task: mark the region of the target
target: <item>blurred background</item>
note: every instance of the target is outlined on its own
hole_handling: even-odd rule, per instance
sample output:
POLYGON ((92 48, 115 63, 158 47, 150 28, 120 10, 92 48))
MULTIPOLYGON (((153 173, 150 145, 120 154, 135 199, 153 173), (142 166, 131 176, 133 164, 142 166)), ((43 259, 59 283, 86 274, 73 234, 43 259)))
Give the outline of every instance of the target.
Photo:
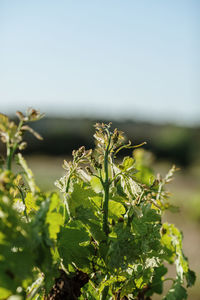
POLYGON ((72 150, 84 145, 89 148, 94 146, 92 136, 94 132, 93 124, 100 121, 108 122, 112 121, 113 125, 126 133, 127 138, 135 144, 146 141, 144 148, 151 151, 154 156, 154 170, 164 175, 173 163, 181 167, 169 189, 172 193, 172 201, 180 207, 180 212, 176 214, 168 213, 165 218, 174 223, 184 232, 184 245, 185 253, 198 276, 196 286, 188 291, 190 300, 199 300, 200 264, 199 258, 200 236, 200 79, 200 2, 196 0, 174 0, 163 1, 153 0, 135 1, 109 0, 93 1, 89 0, 65 1, 37 0, 33 1, 17 0, 0 0, 0 112, 8 115, 13 119, 16 110, 26 111, 29 106, 46 113, 46 117, 38 122, 31 125, 44 137, 44 141, 38 141, 29 135, 25 136, 29 146, 24 152, 26 159, 35 173, 37 184, 44 190, 54 190, 54 181, 62 175, 62 159, 70 159, 72 150))

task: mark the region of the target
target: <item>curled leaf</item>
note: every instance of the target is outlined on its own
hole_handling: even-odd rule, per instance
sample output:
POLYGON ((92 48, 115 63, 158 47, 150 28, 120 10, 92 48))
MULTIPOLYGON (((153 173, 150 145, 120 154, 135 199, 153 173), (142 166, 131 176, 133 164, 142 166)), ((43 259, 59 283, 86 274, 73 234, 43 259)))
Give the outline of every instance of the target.
POLYGON ((25 131, 28 131, 34 135, 37 139, 42 140, 43 140, 42 136, 30 127, 28 125, 24 125, 24 127, 23 125, 21 129, 25 131))
POLYGON ((25 121, 27 121, 26 118, 21 111, 17 111, 16 114, 19 119, 25 121))

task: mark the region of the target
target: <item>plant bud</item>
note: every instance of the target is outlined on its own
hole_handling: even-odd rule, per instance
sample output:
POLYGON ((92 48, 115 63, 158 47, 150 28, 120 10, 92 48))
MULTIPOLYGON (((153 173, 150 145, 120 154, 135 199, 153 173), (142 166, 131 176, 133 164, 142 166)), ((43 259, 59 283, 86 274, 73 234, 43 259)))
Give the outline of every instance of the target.
POLYGON ((19 150, 23 150, 27 147, 27 143, 26 142, 22 142, 19 146, 19 150))
POLYGON ((77 157, 79 157, 83 156, 83 155, 85 151, 85 147, 83 146, 81 146, 77 151, 76 155, 77 153, 77 157))

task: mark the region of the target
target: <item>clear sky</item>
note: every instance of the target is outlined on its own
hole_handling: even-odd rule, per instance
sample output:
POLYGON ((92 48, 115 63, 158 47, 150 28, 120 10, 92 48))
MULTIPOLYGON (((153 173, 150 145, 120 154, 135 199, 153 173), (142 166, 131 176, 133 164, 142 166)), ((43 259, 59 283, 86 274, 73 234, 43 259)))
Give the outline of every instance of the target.
POLYGON ((13 112, 17 109, 24 110, 28 107, 39 108, 48 115, 55 113, 64 116, 75 114, 116 118, 122 117, 142 119, 157 121, 172 121, 186 123, 200 123, 200 24, 200 0, 194 0, 64 0, 16 0, 0 0, 0 111, 6 113, 13 112))

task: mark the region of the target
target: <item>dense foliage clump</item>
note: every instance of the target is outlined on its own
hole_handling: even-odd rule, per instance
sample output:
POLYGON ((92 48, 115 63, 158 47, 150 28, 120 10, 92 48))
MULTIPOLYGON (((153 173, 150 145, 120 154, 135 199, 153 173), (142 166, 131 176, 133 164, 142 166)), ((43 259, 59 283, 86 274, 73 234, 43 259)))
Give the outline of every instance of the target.
POLYGON ((155 175, 148 162, 149 154, 143 150, 137 149, 133 151, 133 157, 124 157, 120 163, 116 157, 119 151, 125 148, 137 148, 143 145, 132 146, 130 141, 126 145, 123 133, 117 130, 111 131, 111 124, 95 124, 96 131, 94 135, 96 146, 94 150, 86 150, 84 146, 72 153, 73 158, 70 162, 64 161, 65 175, 55 182, 60 192, 42 193, 35 182, 33 174, 27 165, 20 152, 26 145, 23 139, 24 132, 28 131, 34 134, 37 138, 41 139, 40 135, 31 129, 27 123, 39 120, 42 116, 37 110, 29 109, 25 117, 21 112, 17 112, 20 121, 17 125, 4 115, 0 114, 0 135, 7 148, 7 154, 5 160, 1 160, 0 181, 0 299, 7 299, 11 296, 15 296, 19 299, 97 299, 101 300, 116 299, 151 299, 155 293, 162 294, 164 281, 169 280, 173 283, 163 299, 168 300, 179 300, 188 298, 185 286, 189 287, 195 283, 195 273, 189 269, 188 261, 182 250, 182 234, 174 225, 162 222, 163 211, 174 208, 169 201, 169 196, 165 189, 165 185, 171 181, 176 169, 174 165, 165 178, 155 175), (174 264, 176 268, 176 278, 167 277, 167 264, 174 264), (12 172, 12 161, 14 157, 22 169, 17 173, 12 172))

